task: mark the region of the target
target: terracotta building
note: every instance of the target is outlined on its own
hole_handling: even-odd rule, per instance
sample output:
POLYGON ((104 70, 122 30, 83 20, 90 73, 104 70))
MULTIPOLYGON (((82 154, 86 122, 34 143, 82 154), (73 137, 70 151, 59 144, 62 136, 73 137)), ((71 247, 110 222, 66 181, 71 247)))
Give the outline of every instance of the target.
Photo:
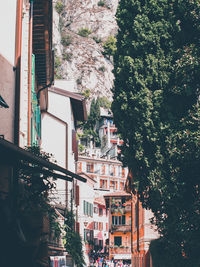
POLYGON ((153 213, 149 210, 147 210, 143 208, 141 203, 138 199, 137 194, 135 196, 132 192, 132 188, 133 176, 131 171, 129 171, 129 174, 127 178, 126 185, 126 191, 130 193, 132 196, 132 224, 131 251, 131 255, 132 267, 153 267, 152 262, 151 255, 149 250, 149 246, 151 241, 158 238, 159 237, 158 233, 151 223, 150 221, 153 216, 153 213))
POLYGON ((109 259, 115 261, 120 261, 124 263, 131 264, 131 255, 132 233, 132 195, 123 191, 117 192, 104 195, 106 203, 106 208, 108 209, 109 217, 109 259))

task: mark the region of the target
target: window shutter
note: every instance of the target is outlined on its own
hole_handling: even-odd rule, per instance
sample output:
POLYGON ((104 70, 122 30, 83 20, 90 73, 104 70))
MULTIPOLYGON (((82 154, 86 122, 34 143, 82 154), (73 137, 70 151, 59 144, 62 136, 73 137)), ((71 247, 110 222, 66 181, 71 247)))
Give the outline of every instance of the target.
POLYGON ((79 185, 76 185, 76 206, 79 206, 80 205, 80 201, 79 194, 80 193, 79 190, 79 185))
POLYGON ((76 132, 73 128, 72 133, 72 150, 74 154, 76 151, 76 141, 77 143, 76 136, 76 132))
POLYGON ((125 216, 123 214, 122 219, 122 224, 125 225, 126 224, 125 220, 125 216))
POLYGON ((74 151, 75 155, 73 156, 75 157, 75 161, 78 161, 78 141, 76 141, 75 153, 74 151))

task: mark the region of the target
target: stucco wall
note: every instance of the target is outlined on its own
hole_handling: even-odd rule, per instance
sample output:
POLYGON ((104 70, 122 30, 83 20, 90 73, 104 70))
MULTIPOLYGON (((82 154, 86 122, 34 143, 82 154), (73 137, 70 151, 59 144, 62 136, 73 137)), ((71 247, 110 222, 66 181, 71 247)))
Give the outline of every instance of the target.
MULTIPOLYGON (((54 159, 55 159, 57 164, 65 168, 66 168, 66 152, 67 148, 66 139, 66 124, 63 123, 59 121, 45 113, 43 113, 42 116, 42 139, 41 137, 42 142, 41 147, 43 151, 53 154, 54 159)), ((56 180, 56 187, 57 193, 55 197, 55 201, 56 203, 60 203, 64 205, 66 204, 66 196, 65 192, 66 182, 63 180, 60 179, 56 180)))
MULTIPOLYGON (((13 65, 14 65, 15 51, 15 39, 16 19, 16 7, 17 1, 15 0, 8 0, 4 1, 1 1, 0 8, 0 26, 1 24, 0 31, 1 40, 0 45, 0 54, 1 54, 13 65)), ((1 74, 0 77, 4 77, 1 74)), ((1 89, 0 87, 0 91, 1 93, 1 89)))
POLYGON ((15 72, 13 71, 13 67, 7 59, 5 59, 0 53, 0 94, 6 102, 8 104, 9 108, 0 108, 0 134, 3 135, 6 140, 13 142, 14 138, 14 118, 15 98, 15 72))

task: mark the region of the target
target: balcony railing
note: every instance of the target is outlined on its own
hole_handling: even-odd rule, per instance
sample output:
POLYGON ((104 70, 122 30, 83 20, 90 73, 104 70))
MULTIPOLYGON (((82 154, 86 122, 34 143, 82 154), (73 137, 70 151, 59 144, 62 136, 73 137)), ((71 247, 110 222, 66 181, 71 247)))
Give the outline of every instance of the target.
POLYGON ((126 247, 110 247, 110 253, 113 254, 130 254, 131 253, 131 249, 129 245, 129 248, 128 246, 126 247))
POLYGON ((109 229, 113 232, 125 232, 123 233, 127 232, 131 232, 131 224, 128 224, 124 225, 111 225, 111 229, 109 229))

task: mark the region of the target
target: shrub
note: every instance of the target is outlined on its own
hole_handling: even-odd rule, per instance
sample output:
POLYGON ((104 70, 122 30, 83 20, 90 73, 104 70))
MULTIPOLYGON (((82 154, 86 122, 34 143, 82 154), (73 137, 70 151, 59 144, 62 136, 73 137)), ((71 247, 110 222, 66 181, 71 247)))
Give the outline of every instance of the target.
POLYGON ((83 152, 85 148, 84 145, 80 144, 78 146, 79 152, 83 152))
POLYGON ((61 14, 63 12, 64 8, 64 4, 60 1, 58 1, 55 6, 55 8, 58 14, 61 14))
POLYGON ((68 45, 72 44, 73 39, 72 39, 71 35, 67 34, 65 34, 63 33, 61 37, 61 44, 66 47, 66 46, 70 46, 68 45))
POLYGON ((79 28, 78 35, 79 35, 83 37, 88 37, 92 32, 87 28, 81 28, 80 30, 79 28))
POLYGON ((97 43, 101 43, 102 42, 101 38, 96 37, 98 36, 94 36, 92 37, 95 42, 97 43))
POLYGON ((90 94, 90 89, 85 89, 83 92, 84 97, 87 99, 89 98, 90 94))
POLYGON ((101 66, 98 70, 104 72, 105 72, 106 69, 105 66, 101 66))
POLYGON ((58 69, 61 65, 62 64, 61 59, 57 56, 55 54, 54 60, 55 64, 54 62, 55 66, 55 69, 58 69))
POLYGON ((72 59, 73 54, 70 52, 67 52, 63 53, 63 60, 66 60, 70 62, 72 59))
POLYGON ((98 6, 105 6, 105 2, 102 0, 101 0, 98 2, 98 6))
POLYGON ((109 56, 113 56, 117 48, 116 47, 116 38, 113 36, 109 36, 107 40, 103 43, 104 53, 104 54, 109 56))

